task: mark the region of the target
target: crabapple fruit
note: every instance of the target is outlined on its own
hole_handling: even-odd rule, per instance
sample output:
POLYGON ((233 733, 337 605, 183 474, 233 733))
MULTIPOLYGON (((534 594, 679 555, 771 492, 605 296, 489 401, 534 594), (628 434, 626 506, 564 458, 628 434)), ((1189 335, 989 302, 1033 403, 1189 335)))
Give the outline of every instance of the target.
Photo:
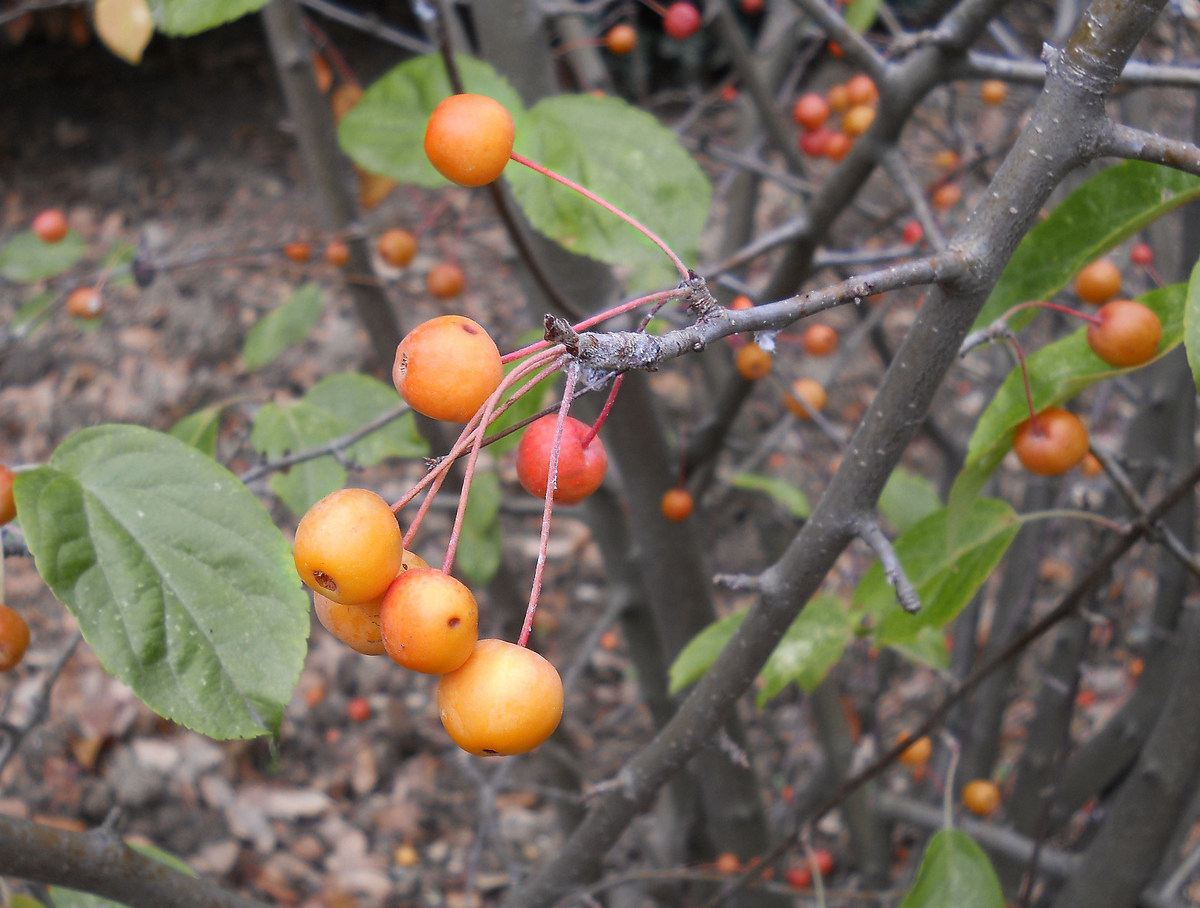
POLYGON ((302 263, 309 261, 312 254, 312 248, 309 243, 297 241, 285 245, 283 250, 284 256, 295 262, 302 263))
POLYGON ((384 232, 379 238, 376 244, 376 250, 380 257, 389 265, 396 268, 404 267, 413 259, 417 251, 417 240, 410 232, 401 229, 393 228, 384 232))
POLYGON ((850 78, 846 84, 847 100, 851 106, 866 105, 873 105, 879 100, 879 93, 875 82, 866 73, 859 73, 850 78))
POLYGON ((773 362, 773 355, 760 347, 757 343, 749 342, 738 349, 735 354, 735 366, 742 378, 748 381, 756 381, 765 377, 770 373, 773 362))
POLYGON ((978 816, 986 816, 994 812, 999 806, 1001 802, 1001 797, 999 789, 993 781, 981 779, 977 779, 967 783, 962 792, 962 800, 965 807, 972 813, 978 816))
POLYGON ((442 725, 460 748, 477 756, 510 755, 528 752, 543 743, 557 727, 562 717, 564 694, 561 679, 557 671, 544 657, 524 647, 496 639, 482 639, 477 642, 470 656, 461 667, 443 676, 437 687, 437 699, 442 725))
POLYGON ((1153 358, 1157 350, 1162 331, 1161 321, 1153 311, 1144 305, 1133 300, 1113 300, 1103 305, 1095 314, 1096 321, 1089 325, 1086 334, 1088 345, 1099 358, 1109 365, 1121 368, 1141 365, 1153 358))
POLYGON ((694 497, 684 488, 673 488, 665 492, 661 500, 660 506, 663 516, 667 519, 674 522, 681 522, 691 515, 694 508, 694 497))
POLYGON ((463 423, 469 421, 501 383, 504 374, 499 349, 481 325, 460 315, 446 315, 429 320, 414 328, 398 345, 393 371, 394 386, 414 410, 435 419, 463 423))
POLYGON ((104 308, 103 298, 99 290, 95 287, 77 287, 67 297, 66 306, 67 312, 73 317, 86 320, 98 318, 103 314, 104 308))
POLYGON ((1075 293, 1084 302, 1100 305, 1116 297, 1121 289, 1121 276, 1119 268, 1108 259, 1098 259, 1083 267, 1076 276, 1074 282, 1075 293))
POLYGON ((1089 444, 1087 430, 1077 416, 1062 408, 1051 407, 1024 421, 1016 429, 1013 446, 1018 459, 1027 470, 1038 475, 1049 476, 1059 475, 1077 465, 1087 453, 1089 444))
POLYGON ((16 515, 16 506, 13 491, 13 485, 16 473, 6 465, 0 464, 0 526, 12 521, 16 515))
POLYGON ((938 210, 945 211, 957 205, 962 200, 962 190, 960 186, 954 183, 946 183, 936 189, 931 196, 931 204, 938 210))
POLYGON ((923 227, 919 221, 915 220, 909 220, 903 228, 902 237, 903 242, 909 245, 915 245, 923 239, 924 235, 923 227))
POLYGON ((1132 263, 1143 267, 1153 264, 1155 256, 1151 247, 1145 243, 1135 243, 1130 250, 1130 259, 1132 263))
POLYGON ((827 356, 836 350, 839 338, 836 330, 828 325, 818 323, 808 326, 802 336, 802 344, 806 352, 813 356, 827 356))
POLYGON ((333 240, 328 243, 324 249, 323 256, 325 262, 336 267, 342 267, 348 263, 350 255, 350 251, 348 246, 344 241, 338 240, 333 240))
MULTIPOLYGON (((369 655, 381 655, 385 653, 380 624, 380 613, 383 600, 387 590, 367 602, 340 604, 332 601, 319 593, 314 593, 314 610, 322 626, 340 641, 360 654, 369 655)), ((418 556, 406 550, 403 555, 401 573, 417 568, 428 568, 428 564, 418 556)))
POLYGON ((462 292, 465 285, 465 276, 462 270, 458 265, 451 262, 442 262, 433 266, 426 276, 426 288, 434 298, 445 299, 452 298, 462 292))
POLYGON ((511 114, 501 103, 487 96, 470 93, 453 95, 441 101, 435 108, 427 124, 424 140, 424 150, 433 167, 449 180, 462 186, 475 187, 488 184, 498 178, 510 159, 515 135, 515 127, 511 114))
POLYGON ((701 24, 701 15, 699 11, 693 4, 680 0, 668 6, 663 18, 664 31, 671 37, 680 40, 688 39, 698 30, 701 24))
POLYGON ((384 648, 391 659, 403 667, 426 674, 445 674, 459 668, 470 656, 478 639, 478 607, 474 596, 464 584, 442 571, 430 568, 418 568, 401 574, 392 582, 384 596, 380 611, 380 624, 384 648))
MULTIPOLYGON (((589 425, 568 416, 564 423, 559 452, 557 477, 555 481, 554 500, 561 503, 574 503, 588 497, 600 487, 607 471, 608 457, 605 447, 598 436, 593 436, 585 448, 583 441, 590 431, 589 425)), ((523 488, 535 497, 544 498, 547 490, 551 454, 558 418, 556 414, 548 414, 538 419, 526 428, 517 449, 516 462, 518 479, 523 488)))
MULTIPOLYGON (((928 761, 932 754, 932 742, 929 737, 923 736, 914 740, 898 757, 899 762, 909 767, 922 765, 928 761)), ((904 738, 903 733, 899 737, 904 738)))
POLYGON ((1005 82, 997 79, 989 79, 981 83, 980 90, 980 95, 981 99, 985 104, 992 105, 998 105, 1003 103, 1007 95, 1007 86, 1005 82))
POLYGON ((301 519, 297 527, 294 548, 295 563, 300 576, 310 588, 336 603, 364 603, 382 594, 402 568, 405 553, 401 531, 395 516, 387 502, 377 494, 367 489, 349 488, 333 492, 314 504, 301 519))
POLYGON ((874 107, 867 104, 858 104, 847 110, 842 119, 842 130, 851 137, 856 137, 865 133, 875 119, 876 111, 874 107))
POLYGON ((68 225, 64 213, 58 209, 47 209, 36 215, 32 222, 31 229, 42 242, 50 244, 57 243, 66 237, 68 230, 68 225))
POLYGON ((831 110, 828 101, 818 93, 808 93, 801 96, 795 103, 792 113, 794 121, 807 132, 811 132, 823 126, 829 118, 831 110))
POLYGON ((633 51, 637 43, 637 33, 634 27, 626 23, 619 23, 611 28, 604 37, 605 45, 610 52, 616 55, 624 55, 633 51))
POLYGON ((788 410, 802 420, 808 420, 812 418, 812 414, 823 409, 827 403, 828 397, 826 390, 819 382, 810 378, 799 378, 792 384, 791 391, 785 398, 785 404, 788 410))
POLYGON ((17 611, 0 602, 0 672, 11 670, 22 660, 30 642, 30 633, 27 623, 17 611))

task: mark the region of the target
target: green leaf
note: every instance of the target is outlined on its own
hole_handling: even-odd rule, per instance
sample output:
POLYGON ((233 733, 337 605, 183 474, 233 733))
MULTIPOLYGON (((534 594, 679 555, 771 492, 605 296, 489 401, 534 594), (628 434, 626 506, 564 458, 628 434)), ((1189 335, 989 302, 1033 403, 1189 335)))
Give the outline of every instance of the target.
MULTIPOLYGON (((1200 178, 1169 167, 1138 161, 1128 161, 1114 165, 1090 178, 1054 209, 1046 219, 1032 228, 1020 243, 975 323, 977 328, 988 326, 1014 305, 1027 301, 1048 299, 1073 279, 1081 268, 1162 215, 1200 195, 1200 178)), ((1024 310, 1011 320, 1014 328, 1033 317, 1032 311, 1024 310)))
POLYGON ((201 409, 185 416, 175 423, 169 431, 171 436, 201 451, 210 457, 215 457, 217 438, 221 415, 226 405, 222 402, 201 409))
POLYGON ((861 33, 865 32, 874 22, 881 4, 881 0, 853 0, 844 12, 844 19, 847 25, 861 33))
POLYGON ((771 497, 795 517, 802 520, 811 516, 811 506, 806 496, 802 490, 784 480, 756 473, 742 472, 735 475, 730 482, 733 487, 763 493, 771 497))
POLYGON ((62 295, 52 291, 43 291, 25 302, 17 311, 9 326, 10 331, 16 336, 23 337, 34 330, 42 322, 56 302, 62 299, 62 295))
POLYGON ((737 630, 746 614, 746 610, 739 610, 709 625, 689 641, 674 660, 669 670, 669 694, 673 696, 702 677, 737 630))
POLYGON ((14 282, 27 283, 56 276, 70 268, 82 257, 86 250, 86 243, 80 235, 73 231, 58 243, 45 243, 30 230, 15 235, 0 251, 0 275, 14 282))
POLYGON ((922 608, 917 614, 908 614, 896 603, 895 594, 878 562, 867 571, 855 592, 854 603, 858 611, 875 618, 875 641, 881 645, 913 642, 924 627, 941 627, 954 619, 1002 558, 1020 526, 1020 518, 1007 503, 998 499, 982 498, 974 502, 962 525, 952 535, 949 531, 947 509, 940 509, 915 525, 895 540, 894 547, 901 564, 920 597, 922 608))
POLYGON ((309 627, 308 598, 300 589, 289 544, 258 500, 226 468, 175 438, 136 426, 108 425, 79 430, 55 450, 46 466, 18 474, 14 491, 37 571, 78 620, 84 636, 110 674, 124 682, 157 713, 212 737, 224 739, 276 732, 305 658, 309 627))
MULTIPOLYGON (((123 904, 84 892, 63 887, 51 887, 50 889, 56 908, 122 908, 123 904)), ((154 847, 137 841, 125 841, 127 846, 138 853, 156 860, 175 870, 193 877, 197 875, 193 869, 178 857, 154 847)), ((18 904, 14 901, 13 908, 18 904)))
POLYGON ((136 256, 137 248, 134 244, 124 241, 118 241, 111 246, 104 256, 101 265, 101 270, 110 275, 106 286, 113 287, 133 286, 134 282, 130 266, 136 256))
POLYGON ((36 899, 27 895, 21 894, 15 894, 11 896, 9 903, 9 908, 47 908, 44 904, 36 899))
MULTIPOLYGON (((1016 427, 1030 417, 1020 368, 1014 368, 979 418, 969 443, 966 463, 949 495, 953 522, 958 519, 1011 448, 1016 427)), ((1027 365, 1035 412, 1063 403, 1092 384, 1142 367, 1122 369, 1110 366, 1098 358, 1087 345, 1086 328, 1081 329, 1029 355, 1027 365)), ((1162 321, 1163 329, 1156 358, 1161 358, 1183 340, 1186 295, 1184 285, 1173 285, 1143 295, 1137 299, 1153 310, 1162 321)))
MULTIPOLYGON (((664 240, 686 263, 695 261, 712 194, 707 178, 677 137, 650 115, 613 96, 565 95, 544 98, 530 110, 516 136, 515 151, 578 183, 636 219, 664 240)), ((515 196, 534 227, 569 250, 611 264, 632 268, 631 286, 646 288, 678 283, 678 274, 664 253, 626 222, 566 187, 524 167, 509 166, 505 171, 515 196)))
POLYGON ((855 622, 840 599, 828 594, 819 594, 807 603, 767 660, 762 673, 765 683, 757 692, 756 703, 760 709, 772 698, 794 682, 810 694, 838 661, 848 641, 854 637, 855 622))
POLYGON ((268 0, 184 0, 147 0, 158 30, 168 35, 185 36, 205 31, 265 7, 268 0))
MULTIPOLYGON (((343 373, 327 377, 311 389, 305 397, 286 406, 269 403, 258 412, 249 442, 258 453, 270 459, 316 447, 348 434, 402 405, 402 400, 393 388, 366 375, 343 373)), ((346 470, 331 454, 297 464, 272 476, 271 488, 294 514, 301 515, 319 499, 344 485, 347 477, 346 470)), ((418 433, 413 415, 406 413, 352 445, 345 452, 347 457, 365 466, 373 465, 389 457, 419 457, 428 453, 428 446, 418 433)))
POLYGON ((888 646, 909 660, 940 670, 949 669, 949 651, 947 647, 943 630, 932 626, 926 626, 921 628, 913 638, 905 641, 892 641, 888 646))
MULTIPOLYGON (((367 88, 362 99, 341 121, 338 128, 338 139, 343 150, 361 167, 404 183, 434 189, 452 185, 431 166, 424 152, 424 137, 427 121, 435 106, 452 92, 440 54, 414 57, 393 68, 367 88)), ((524 106, 519 95, 491 66, 474 58, 459 55, 455 58, 466 91, 491 97, 505 106, 512 114, 518 137, 524 128, 524 106)))
POLYGON ((322 291, 316 283, 307 283, 296 289, 284 304, 261 318, 248 333, 244 342, 242 353, 246 368, 250 370, 258 369, 273 361, 290 346, 305 340, 320 318, 323 306, 322 291))
POLYGON ((493 471, 482 471, 475 474, 472 482, 455 561, 457 567, 474 586, 484 586, 490 581, 500 566, 503 548, 503 540, 499 516, 502 493, 499 479, 493 471))
POLYGON ((1192 269, 1186 292, 1183 324, 1184 340, 1188 359, 1196 385, 1200 389, 1200 261, 1192 269))
POLYGON ((878 508, 883 517, 899 532, 903 532, 930 514, 943 506, 936 488, 928 479, 902 467, 897 467, 887 481, 879 499, 878 508))
POLYGON ((1005 903, 999 879, 987 856, 967 834, 958 830, 946 829, 935 834, 929 841, 913 886, 902 902, 900 908, 944 908, 949 905, 958 908, 1004 908, 1005 903))

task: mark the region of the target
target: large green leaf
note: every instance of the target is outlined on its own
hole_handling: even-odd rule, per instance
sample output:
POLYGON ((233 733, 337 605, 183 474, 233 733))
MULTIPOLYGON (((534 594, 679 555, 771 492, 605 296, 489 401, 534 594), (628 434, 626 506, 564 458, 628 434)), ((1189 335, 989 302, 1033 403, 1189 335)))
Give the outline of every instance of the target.
POLYGON ((1200 388, 1200 261, 1193 267, 1187 287, 1183 323, 1184 341, 1195 384, 1200 388))
POLYGON ((455 565, 474 586, 484 586, 492 579, 500 565, 503 548, 503 539, 499 516, 502 493, 499 480, 494 470, 477 471, 473 478, 456 555, 455 565))
POLYGON ((161 715, 215 738, 247 737, 277 730, 303 662, 309 626, 307 596, 301 591, 289 545, 259 501, 231 473, 199 451, 167 435, 136 426, 108 425, 80 430, 55 450, 48 465, 18 474, 14 491, 29 546, 41 576, 78 619, 82 632, 106 669, 161 715))
POLYGON ((269 0, 181 0, 148 0, 157 29, 165 34, 181 36, 193 35, 216 27, 262 8, 269 0))
POLYGON ((1004 908, 1005 903, 999 879, 987 856, 967 834, 953 828, 938 831, 929 841, 913 886, 899 908, 1004 908))
MULTIPOLYGON (((846 644, 854 635, 855 622, 840 600, 831 595, 819 594, 811 600, 793 622, 765 664, 762 675, 764 683, 756 698, 760 707, 795 681, 805 692, 811 692, 839 659, 846 644)), ((746 615, 746 610, 740 610, 714 622, 694 637, 677 656, 669 670, 669 691, 674 695, 703 676, 735 633, 746 615)))
POLYGON ((855 592, 854 601, 857 610, 875 618, 875 640, 882 645, 914 642, 924 627, 941 627, 953 620, 1000 561, 1020 526, 1020 518, 1005 501, 984 498, 975 500, 966 518, 953 534, 949 532, 947 509, 941 509, 919 522, 895 540, 894 548, 908 578, 917 590, 922 606, 916 614, 908 614, 896 603, 895 594, 878 562, 867 571, 855 592))
MULTIPOLYGON (((443 188, 451 184, 432 167, 424 152, 424 136, 427 121, 435 106, 452 92, 440 54, 414 57, 395 67, 368 87, 362 99, 339 123, 338 137, 341 147, 355 162, 369 171, 387 176, 400 182, 430 188, 443 188)), ((519 95, 491 66, 471 57, 456 56, 456 62, 466 91, 491 97, 504 105, 512 114, 518 137, 524 129, 524 107, 519 95)))
POLYGON ((0 275, 14 282, 26 283, 53 277, 67 270, 81 258, 86 250, 86 243, 78 233, 72 231, 58 243, 45 243, 31 231, 24 231, 13 237, 0 251, 0 275))
POLYGON ((854 637, 855 622, 840 599, 829 594, 819 594, 808 602, 769 657, 763 669, 762 676, 764 683, 756 695, 756 703, 760 708, 794 681, 805 693, 811 693, 838 661, 848 641, 854 637))
MULTIPOLYGON (((1031 300, 1046 300, 1069 282, 1082 267, 1162 215, 1200 195, 1200 178, 1169 167, 1138 161, 1128 161, 1114 165, 1090 178, 1054 209, 1046 219, 1032 228, 1019 244, 977 320, 976 327, 988 326, 1014 305, 1031 300)), ((1027 310, 1014 317, 1015 326, 1034 316, 1027 310)))
POLYGON ((764 493, 772 498, 796 518, 803 520, 811 516, 811 506, 807 497, 800 488, 782 479, 752 472, 740 472, 732 478, 731 485, 736 488, 764 493))
MULTIPOLYGON (((402 405, 401 399, 394 389, 368 376, 351 372, 328 376, 311 389, 305 397, 288 405, 266 404, 257 414, 249 443, 261 454, 270 459, 319 446, 345 435, 402 405)), ((331 454, 297 464, 272 476, 271 488, 294 514, 300 515, 321 498, 344 485, 347 477, 346 469, 331 454)), ((352 445, 345 452, 346 456, 364 466, 376 464, 388 457, 418 457, 428 454, 428 446, 419 436, 412 413, 406 413, 352 445)))
MULTIPOLYGON (((516 137, 515 151, 584 186, 655 232, 686 262, 694 262, 711 199, 711 188, 702 170, 672 132, 648 114, 613 96, 565 95, 545 98, 529 111, 516 137)), ((642 288, 677 282, 678 276, 663 252, 623 220, 573 191, 525 167, 509 166, 505 173, 524 212, 536 229, 570 250, 610 264, 632 267, 631 286, 642 288)))
POLYGON ((323 306, 322 290, 314 283, 307 283, 297 288, 285 303, 261 318, 249 331, 244 342, 242 352, 246 367, 252 371, 270 363, 292 345, 304 341, 320 318, 323 306))
MULTIPOLYGON (((124 904, 73 889, 57 886, 50 889, 56 908, 120 908, 124 904)), ((127 841, 126 845, 133 850, 158 861, 173 869, 190 876, 197 876, 193 869, 179 858, 158 848, 135 841, 127 841)), ((12 908, 17 908, 15 901, 12 908)))
MULTIPOLYGON (((969 444, 966 463, 949 496, 953 522, 981 489, 1011 447, 1016 427, 1030 417, 1020 368, 1014 368, 978 420, 969 444)), ((1113 367, 1100 360, 1087 345, 1086 328, 1081 329, 1029 355, 1027 365, 1034 408, 1039 412, 1047 407, 1061 404, 1092 384, 1133 370, 1113 367)), ((1159 315, 1163 328, 1156 358, 1160 358, 1183 340, 1186 293, 1184 285, 1173 285, 1137 298, 1159 315)))
POLYGON ((890 476, 881 493, 878 504, 881 515, 899 532, 903 532, 942 506, 942 502, 934 485, 924 477, 898 466, 890 476))

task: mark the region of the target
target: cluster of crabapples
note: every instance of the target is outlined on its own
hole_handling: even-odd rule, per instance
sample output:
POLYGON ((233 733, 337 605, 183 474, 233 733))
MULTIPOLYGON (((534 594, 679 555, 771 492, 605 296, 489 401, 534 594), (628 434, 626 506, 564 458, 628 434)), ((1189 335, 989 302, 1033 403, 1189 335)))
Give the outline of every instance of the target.
MULTIPOLYGON (((1134 300, 1118 298, 1122 284, 1120 269, 1109 259, 1099 259, 1086 266, 1078 273, 1074 282, 1075 295, 1082 301, 1099 307, 1094 314, 1052 306, 1088 321, 1086 339, 1091 350, 1103 362, 1115 368, 1130 368, 1149 362, 1156 355, 1162 332, 1161 320, 1150 308, 1134 300)), ((1020 463, 1032 473, 1047 476, 1059 475, 1081 463, 1088 454, 1089 440, 1086 428, 1076 415, 1061 407, 1050 407, 1030 416, 1016 428, 1013 449, 1020 463)), ((1138 243, 1130 253, 1135 264, 1149 265, 1153 257, 1148 247, 1138 243)))
POLYGON ((849 152, 855 139, 865 133, 875 119, 879 93, 874 81, 866 74, 860 73, 832 87, 824 94, 813 92, 802 95, 793 106, 792 117, 802 131, 798 141, 800 151, 811 157, 825 157, 838 162, 849 152), (838 123, 833 122, 835 113, 841 117, 838 123))
MULTIPOLYGON (((993 781, 986 779, 974 779, 963 786, 961 793, 962 804, 968 811, 977 816, 984 817, 991 815, 998 809, 1002 801, 1000 789, 993 781)), ((906 766, 916 774, 924 773, 933 752, 933 744, 929 737, 923 736, 912 740, 900 753, 897 758, 900 763, 906 766)), ((910 736, 902 732, 897 739, 898 743, 910 736)))

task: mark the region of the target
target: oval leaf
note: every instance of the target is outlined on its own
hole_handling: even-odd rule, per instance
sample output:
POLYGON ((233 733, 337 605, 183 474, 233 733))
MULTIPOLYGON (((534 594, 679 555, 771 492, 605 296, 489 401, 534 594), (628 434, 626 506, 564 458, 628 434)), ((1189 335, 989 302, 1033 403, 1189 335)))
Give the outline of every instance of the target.
MULTIPOLYGON (((343 150, 361 167, 401 182, 429 188, 443 188, 451 184, 432 167, 423 151, 426 124, 435 106, 452 92, 440 54, 414 57, 395 67, 371 85, 357 105, 343 117, 338 128, 338 140, 343 150)), ((471 57, 455 56, 466 91, 494 98, 505 106, 513 116, 518 137, 524 129, 524 105, 515 90, 489 65, 471 57)))
MULTIPOLYGON (((1066 285, 1082 267, 1162 215, 1200 195, 1200 178, 1169 167, 1138 161, 1115 164, 1086 181, 1052 211, 1046 219, 1032 228, 1021 241, 976 321, 977 329, 991 324, 1013 306, 1026 301, 1048 299, 1066 285)), ((1034 316, 1026 309, 1012 319, 1014 327, 1034 316)))
POLYGON ((194 0, 149 0, 149 5, 159 30, 168 35, 186 36, 208 30, 262 8, 269 0, 205 0, 201 3, 194 0))
POLYGON ((899 908, 1004 908, 1005 903, 999 879, 987 856, 968 835, 958 830, 940 830, 929 841, 913 886, 899 908))
POLYGON ((807 519, 811 514, 811 506, 807 497, 801 489, 782 479, 749 472, 742 472, 735 475, 731 481, 731 485, 736 488, 764 493, 772 498, 793 516, 802 520, 807 519))
POLYGON ((110 425, 80 430, 55 450, 48 465, 17 475, 15 493, 27 541, 41 576, 78 619, 81 630, 106 669, 161 715, 215 738, 234 738, 276 732, 302 666, 309 628, 308 601, 297 578, 290 547, 259 501, 226 469, 193 448, 165 434, 134 426, 110 425))
POLYGON ((15 235, 0 251, 0 275, 14 282, 27 283, 56 276, 73 266, 83 255, 87 244, 77 232, 71 232, 58 243, 45 243, 30 230, 15 235))
POLYGON ((924 627, 941 627, 953 620, 999 563, 1020 526, 1020 518, 1006 502, 996 499, 977 499, 960 527, 952 535, 949 530, 947 509, 940 509, 915 525, 896 539, 894 547, 901 564, 920 597, 922 608, 916 615, 905 612, 895 600, 895 594, 878 562, 867 571, 854 594, 854 604, 860 612, 875 617, 875 640, 881 645, 915 642, 924 627))
POLYGON ((709 625, 689 641, 674 660, 669 670, 669 695, 674 695, 703 676, 735 633, 746 614, 746 610, 739 610, 709 625))
MULTIPOLYGON (((661 237, 685 262, 694 262, 711 199, 711 187, 702 170, 673 133, 648 114, 613 96, 564 95, 546 98, 530 110, 516 136, 516 151, 580 184, 633 217, 661 237)), ((679 277, 662 251, 623 220, 566 187, 524 167, 510 166, 505 172, 516 197, 534 227, 569 250, 611 264, 633 266, 631 284, 642 288, 677 282, 679 277)))
POLYGON ((897 467, 890 476, 881 493, 878 504, 881 515, 899 532, 903 532, 941 507, 942 503, 935 486, 928 479, 902 467, 897 467))
POLYGON ((292 345, 304 341, 320 318, 323 305, 321 288, 312 282, 298 287, 283 305, 262 317, 248 332, 243 345, 242 354, 247 369, 253 370, 269 364, 292 345))
POLYGON ((838 661, 848 641, 853 638, 855 622, 841 601, 836 596, 820 594, 809 601, 791 625, 764 665, 762 676, 765 683, 757 693, 756 702, 760 708, 793 682, 810 694, 838 661))
POLYGON ((1192 271, 1187 287, 1184 314, 1184 341, 1195 384, 1200 388, 1200 261, 1198 261, 1192 271))

